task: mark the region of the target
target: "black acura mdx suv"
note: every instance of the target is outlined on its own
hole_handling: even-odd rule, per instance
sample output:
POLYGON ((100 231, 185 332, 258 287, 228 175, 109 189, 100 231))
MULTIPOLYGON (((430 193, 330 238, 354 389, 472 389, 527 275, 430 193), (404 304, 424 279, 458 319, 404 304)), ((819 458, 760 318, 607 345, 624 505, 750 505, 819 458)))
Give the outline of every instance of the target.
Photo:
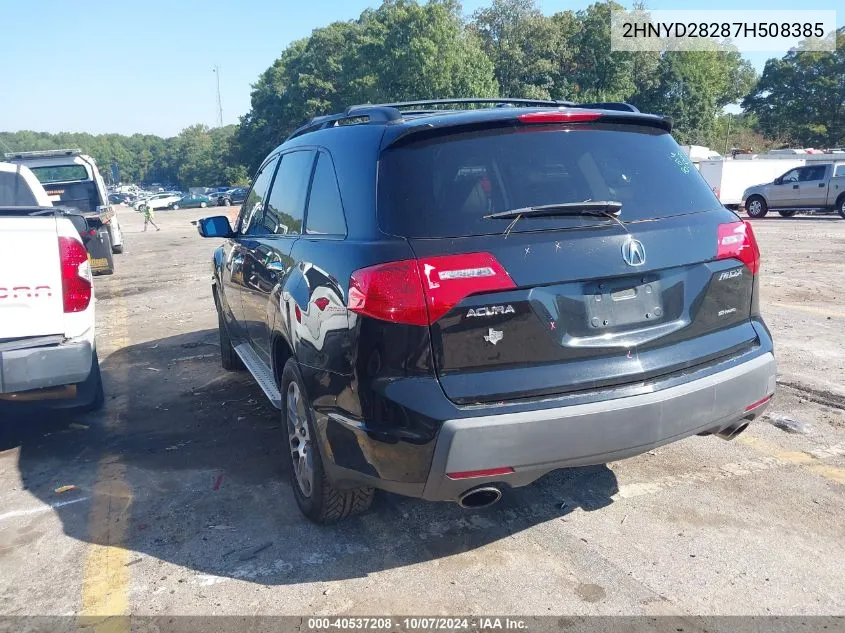
POLYGON ((529 484, 551 470, 615 461, 694 434, 733 438, 764 410, 774 393, 776 369, 771 337, 758 311, 760 253, 750 226, 721 204, 672 137, 670 120, 615 103, 580 105, 551 101, 455 99, 352 107, 340 114, 315 118, 296 131, 264 160, 233 228, 223 215, 198 222, 201 236, 226 240, 213 254, 212 288, 218 314, 223 367, 248 369, 281 415, 294 495, 305 516, 322 523, 367 509, 376 488, 430 500, 452 500, 474 509, 498 501, 503 489, 529 484))

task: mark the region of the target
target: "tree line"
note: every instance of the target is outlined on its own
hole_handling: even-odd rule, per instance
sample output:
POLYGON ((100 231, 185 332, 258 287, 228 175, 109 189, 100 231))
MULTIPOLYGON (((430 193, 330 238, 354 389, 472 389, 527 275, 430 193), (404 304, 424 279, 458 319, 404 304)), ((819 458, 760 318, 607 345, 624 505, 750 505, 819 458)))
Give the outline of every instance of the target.
POLYGON ((0 134, 0 144, 15 150, 78 146, 94 156, 101 166, 118 165, 121 181, 174 182, 184 186, 242 183, 268 152, 310 117, 340 111, 351 104, 451 97, 529 97, 579 102, 626 101, 645 111, 672 116, 678 142, 706 145, 723 152, 725 144, 762 151, 775 146, 836 146, 845 144, 845 28, 832 35, 839 43, 835 53, 791 52, 781 59, 769 59, 760 77, 738 53, 717 51, 613 52, 609 47, 611 11, 624 9, 614 1, 596 2, 585 9, 544 15, 535 0, 497 0, 465 18, 458 0, 385 0, 378 8, 365 10, 356 20, 331 23, 290 44, 273 64, 258 77, 251 94, 251 108, 236 125, 212 129, 202 125, 190 126, 174 137, 34 133, 0 134), (741 101, 744 112, 738 116, 723 115, 725 105, 741 101))

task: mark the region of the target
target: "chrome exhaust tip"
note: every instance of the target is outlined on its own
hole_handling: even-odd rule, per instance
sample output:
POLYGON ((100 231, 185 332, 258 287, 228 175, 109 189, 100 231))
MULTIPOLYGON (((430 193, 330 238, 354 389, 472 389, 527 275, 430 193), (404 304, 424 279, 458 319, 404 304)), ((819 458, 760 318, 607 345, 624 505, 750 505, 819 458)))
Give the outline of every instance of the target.
POLYGON ((716 436, 724 440, 733 440, 746 430, 750 423, 749 421, 744 421, 744 422, 732 425, 715 433, 716 436))
POLYGON ((483 486, 468 491, 459 496, 457 503, 460 507, 467 509, 479 509, 488 507, 498 502, 502 496, 501 490, 494 486, 483 486))

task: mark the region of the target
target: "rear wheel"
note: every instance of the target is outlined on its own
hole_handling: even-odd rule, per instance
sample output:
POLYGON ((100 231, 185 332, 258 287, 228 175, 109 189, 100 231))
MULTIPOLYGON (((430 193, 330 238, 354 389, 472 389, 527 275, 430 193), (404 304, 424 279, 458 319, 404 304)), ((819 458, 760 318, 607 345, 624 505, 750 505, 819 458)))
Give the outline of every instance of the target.
POLYGON ((199 204, 200 208, 205 208, 207 207, 207 203, 203 201, 199 204))
POLYGON ((746 205, 746 211, 749 216, 753 218, 763 218, 768 212, 767 202, 761 196, 755 195, 748 198, 746 205))
POLYGON ((175 203, 171 205, 171 208, 174 210, 178 210, 180 207, 180 205, 176 203, 175 203))
POLYGON ((106 227, 102 227, 99 231, 98 237, 102 240, 103 244, 103 251, 102 249, 103 257, 107 263, 107 267, 103 270, 98 271, 98 274, 107 275, 112 275, 115 269, 114 265, 112 244, 110 234, 106 227))
POLYGON ((347 489, 336 489, 326 477, 311 408, 306 398, 303 383, 295 359, 291 358, 286 363, 282 374, 281 391, 284 399, 282 409, 282 427, 288 438, 288 452, 293 492, 299 508, 306 517, 317 523, 329 523, 367 510, 373 502, 374 489, 370 487, 347 489))
POLYGON ((777 212, 783 217, 791 217, 795 216, 798 212, 797 210, 782 210, 777 212))
POLYGON ((230 206, 232 205, 232 201, 229 199, 228 198, 224 198, 223 202, 224 206, 230 206))
POLYGON ((837 210, 841 217, 845 220, 845 194, 842 194, 837 201, 836 206, 837 206, 837 210))

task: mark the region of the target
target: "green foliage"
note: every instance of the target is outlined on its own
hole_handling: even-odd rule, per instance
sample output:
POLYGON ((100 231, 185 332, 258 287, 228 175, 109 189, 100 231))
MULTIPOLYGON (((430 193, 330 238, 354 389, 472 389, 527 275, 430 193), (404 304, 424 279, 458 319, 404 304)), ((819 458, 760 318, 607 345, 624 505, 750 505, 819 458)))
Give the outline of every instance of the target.
POLYGON ((656 82, 649 88, 632 96, 631 102, 644 111, 661 113, 671 116, 675 123, 675 137, 682 143, 704 144, 710 136, 717 116, 725 106, 738 100, 752 88, 755 78, 754 70, 739 54, 730 52, 690 51, 671 51, 661 54, 655 73, 656 82))
POLYGON ((94 158, 105 180, 110 182, 112 166, 117 165, 121 182, 149 183, 154 182, 179 184, 183 187, 225 184, 241 184, 248 181, 246 169, 231 158, 231 142, 237 127, 233 125, 212 129, 202 125, 196 125, 185 129, 176 137, 166 139, 151 135, 124 136, 116 134, 92 135, 85 133, 63 133, 53 134, 24 131, 12 133, 0 131, 0 147, 5 151, 25 151, 55 149, 80 149, 94 158))
POLYGON ((498 92, 492 63, 482 49, 477 35, 462 24, 459 4, 453 0, 430 0, 424 4, 408 0, 386 0, 377 10, 367 10, 355 21, 334 23, 289 46, 252 88, 252 109, 243 117, 235 142, 235 155, 251 170, 296 127, 313 116, 339 111, 352 104, 433 97, 476 96, 495 96, 498 92))
POLYGON ((502 96, 548 99, 552 97, 559 68, 558 62, 562 56, 561 47, 566 48, 568 38, 560 36, 563 26, 542 15, 534 0, 494 0, 491 6, 474 12, 471 29, 477 33, 483 49, 493 64, 495 76, 502 96))
MULTIPOLYGON (((356 20, 332 23, 289 45, 253 85, 250 111, 241 118, 240 125, 214 129, 201 125, 189 126, 176 137, 165 139, 148 135, 43 134, 34 132, 0 133, 0 146, 17 151, 77 146, 95 157, 107 179, 112 165, 119 166, 121 181, 179 183, 184 187, 223 184, 246 184, 259 162, 295 128, 316 115, 338 112, 352 104, 460 96, 552 98, 578 102, 627 100, 645 111, 668 115, 675 120, 675 135, 680 142, 707 145, 724 152, 724 145, 761 150, 788 144, 837 146, 845 144, 845 28, 836 33, 839 45, 835 54, 798 51, 768 62, 759 83, 752 67, 738 53, 718 51, 622 52, 609 50, 611 11, 624 8, 612 0, 597 2, 578 12, 567 10, 545 17, 536 0, 494 0, 464 21, 458 0, 385 0, 378 8, 365 10, 356 20), (743 99, 746 115, 726 118, 722 108, 743 99)), ((634 2, 633 12, 646 13, 643 3, 634 2)))
POLYGON ((762 75, 754 90, 743 101, 743 108, 757 115, 761 131, 769 136, 782 138, 802 146, 820 146, 833 147, 845 144, 845 26, 827 37, 835 39, 837 44, 835 52, 792 51, 780 59, 771 59, 767 61, 762 75))

